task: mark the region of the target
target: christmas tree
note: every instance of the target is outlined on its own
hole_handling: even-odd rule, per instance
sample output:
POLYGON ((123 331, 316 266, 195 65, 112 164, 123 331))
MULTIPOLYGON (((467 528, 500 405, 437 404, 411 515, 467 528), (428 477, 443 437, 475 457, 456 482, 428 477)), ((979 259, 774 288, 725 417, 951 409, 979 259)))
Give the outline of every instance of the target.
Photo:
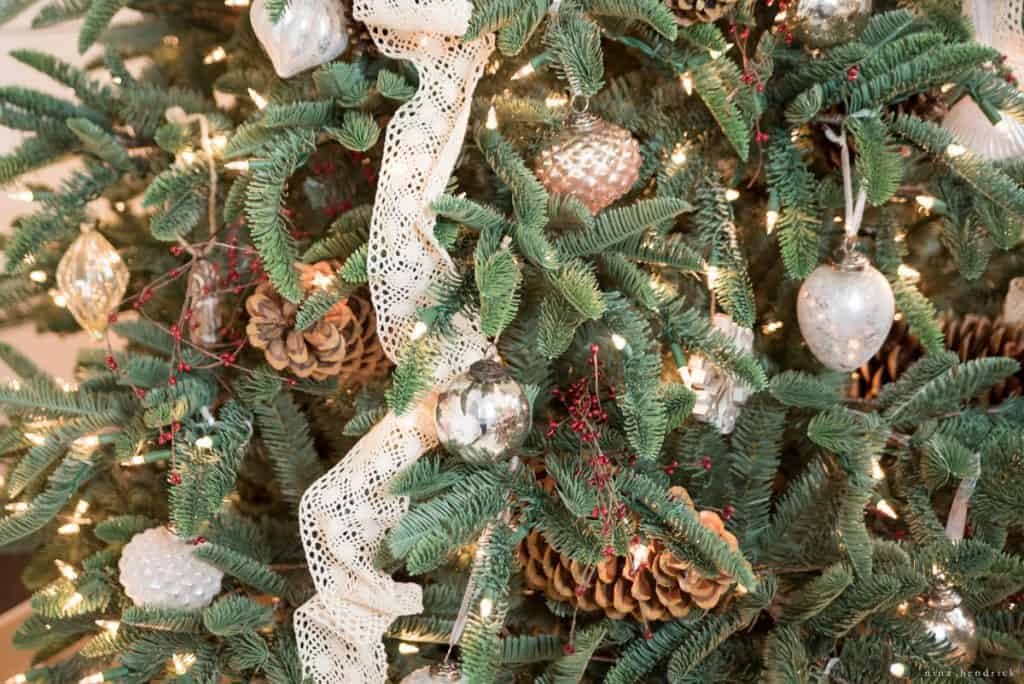
POLYGON ((32 322, 43 332, 91 331, 107 351, 82 351, 73 383, 57 381, 6 344, 0 356, 15 374, 2 388, 0 548, 33 552, 24 577, 34 613, 14 638, 37 662, 13 682, 610 682, 768 682, 1019 681, 1023 657, 1024 402, 1021 387, 1021 229, 1024 218, 1024 29, 1019 2, 935 0, 260 0, 0 0, 0 19, 31 11, 38 27, 80 18, 79 50, 98 56, 80 67, 28 49, 12 56, 68 89, 65 97, 0 86, 0 123, 26 135, 0 162, 0 182, 32 203, 3 244, 2 323, 32 322), (54 188, 29 181, 34 170, 71 157, 75 170, 54 188))

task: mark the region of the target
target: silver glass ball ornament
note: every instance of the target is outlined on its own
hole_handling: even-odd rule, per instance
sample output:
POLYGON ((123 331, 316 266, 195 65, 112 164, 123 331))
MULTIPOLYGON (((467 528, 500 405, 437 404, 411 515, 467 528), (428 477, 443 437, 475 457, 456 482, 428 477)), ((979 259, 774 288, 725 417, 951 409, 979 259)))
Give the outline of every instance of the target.
POLYGON ((872 0, 797 0, 790 4, 790 12, 788 22, 795 36, 805 45, 812 48, 825 48, 852 41, 860 34, 870 17, 872 10, 872 0))
POLYGON ((850 249, 839 262, 819 266, 804 282, 798 294, 797 311, 799 326, 805 341, 815 357, 831 370, 849 372, 859 367, 880 349, 888 334, 894 319, 895 305, 893 291, 885 276, 869 264, 866 257, 850 249))
POLYGON ((415 670, 401 680, 401 684, 461 684, 464 680, 458 665, 452 662, 442 662, 415 670))
POLYGON ((949 586, 941 585, 924 601, 919 617, 930 635, 941 645, 948 647, 960 665, 968 665, 974 662, 978 648, 978 640, 975 620, 963 606, 961 596, 949 586))
POLYGON ((454 377, 439 394, 435 412, 435 422, 438 439, 445 449, 471 463, 494 463, 508 457, 512 450, 522 445, 530 428, 531 420, 529 402, 521 385, 509 376, 505 368, 495 360, 485 359, 475 363, 465 372, 454 377))
POLYGON ((276 72, 282 78, 287 78, 330 61, 345 51, 349 40, 346 28, 347 22, 341 0, 292 0, 276 23, 272 22, 264 0, 255 0, 250 9, 250 20, 255 34, 270 58, 276 72))

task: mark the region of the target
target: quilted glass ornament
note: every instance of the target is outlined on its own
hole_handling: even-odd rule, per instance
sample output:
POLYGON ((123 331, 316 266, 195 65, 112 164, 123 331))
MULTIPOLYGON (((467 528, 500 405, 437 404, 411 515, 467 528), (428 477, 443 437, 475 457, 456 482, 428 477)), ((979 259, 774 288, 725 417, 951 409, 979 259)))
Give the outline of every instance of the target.
POLYGON ((455 663, 447 662, 435 664, 415 670, 401 680, 401 684, 460 684, 464 681, 459 668, 455 663))
POLYGON ((206 259, 198 259, 192 267, 189 274, 187 294, 188 306, 191 313, 189 324, 190 341, 200 346, 208 347, 216 343, 221 325, 220 301, 217 293, 217 272, 213 263, 206 259))
POLYGON ((639 176, 641 161, 639 144, 628 131, 585 111, 571 113, 565 130, 537 157, 535 172, 549 192, 576 197, 595 215, 628 192, 639 176))
POLYGON ((165 527, 149 529, 134 536, 124 548, 119 562, 120 582, 129 598, 138 606, 176 608, 192 610, 205 608, 220 591, 223 572, 194 556, 195 547, 181 540, 165 527))
POLYGON ((872 0, 798 0, 790 5, 788 22, 793 32, 805 46, 815 48, 826 48, 854 40, 864 28, 872 12, 872 0))
POLYGON ((96 230, 84 229, 82 233, 69 247, 59 263, 56 273, 57 286, 67 303, 67 307, 81 327, 99 338, 107 326, 111 314, 116 312, 121 303, 129 282, 130 274, 120 255, 110 242, 96 230))
POLYGON ((340 0, 291 0, 276 24, 272 22, 266 7, 266 0, 254 0, 250 10, 250 19, 254 32, 271 60, 275 70, 281 78, 288 78, 306 70, 326 63, 344 52, 349 42, 344 11, 340 0))
POLYGON ((886 278, 868 263, 866 257, 850 249, 839 263, 831 263, 817 267, 804 282, 798 294, 797 311, 800 330, 811 351, 825 366, 835 371, 848 372, 858 368, 878 351, 888 334, 894 319, 895 303, 892 289, 886 278))
MULTIPOLYGON (((723 371, 701 354, 694 354, 689 357, 687 366, 680 370, 681 375, 697 396, 693 414, 700 420, 714 425, 724 434, 732 434, 742 406, 752 396, 752 391, 744 384, 723 371)), ((736 324, 728 314, 719 313, 714 316, 713 326, 738 348, 749 353, 753 346, 753 331, 736 324)))
POLYGON ((435 421, 438 439, 447 450, 472 463, 495 463, 510 455, 511 450, 521 446, 525 439, 531 425, 530 406, 522 386, 508 375, 504 367, 494 360, 486 359, 475 363, 465 372, 454 377, 439 394, 435 412, 435 421))

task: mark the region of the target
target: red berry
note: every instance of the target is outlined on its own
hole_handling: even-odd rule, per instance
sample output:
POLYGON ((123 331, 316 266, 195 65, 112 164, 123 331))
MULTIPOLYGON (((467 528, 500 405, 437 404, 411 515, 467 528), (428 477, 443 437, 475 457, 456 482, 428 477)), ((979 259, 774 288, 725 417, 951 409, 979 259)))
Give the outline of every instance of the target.
POLYGON ((586 587, 583 585, 579 585, 575 588, 575 592, 577 596, 583 596, 586 592, 586 587))
POLYGON ((191 544, 196 546, 204 544, 208 541, 206 537, 198 536, 191 540, 191 544))
POLYGON ((118 318, 118 314, 116 311, 109 314, 108 318, 108 322, 112 324, 117 322, 118 318))
POLYGON ((182 479, 181 474, 175 471, 175 472, 170 473, 169 480, 171 484, 176 486, 182 484, 182 479))
POLYGON ((731 505, 725 505, 722 510, 722 516, 721 516, 723 520, 729 520, 734 512, 735 512, 735 508, 731 505))
POLYGON ((648 641, 652 639, 654 635, 650 628, 649 627, 644 630, 642 635, 644 639, 648 641))
POLYGON ((118 366, 117 362, 113 355, 107 355, 105 359, 105 363, 109 370, 113 371, 117 370, 118 366))
POLYGON ((567 655, 572 655, 575 651, 574 646, 570 643, 571 644, 566 644, 563 648, 563 652, 567 655))
POLYGON ((177 382, 177 377, 173 375, 169 377, 168 381, 168 385, 173 386, 171 387, 176 386, 177 382))
POLYGON ((144 399, 146 395, 146 390, 142 388, 136 388, 134 391, 136 396, 140 399, 144 399))
POLYGON ((183 248, 179 245, 174 245, 170 248, 170 252, 175 256, 180 256, 183 252, 183 248))
POLYGON ((762 93, 765 91, 765 87, 763 83, 758 83, 757 88, 758 93, 762 93))
POLYGON ((853 81, 857 79, 859 75, 860 71, 860 65, 855 65, 850 67, 847 71, 847 77, 848 81, 853 81))

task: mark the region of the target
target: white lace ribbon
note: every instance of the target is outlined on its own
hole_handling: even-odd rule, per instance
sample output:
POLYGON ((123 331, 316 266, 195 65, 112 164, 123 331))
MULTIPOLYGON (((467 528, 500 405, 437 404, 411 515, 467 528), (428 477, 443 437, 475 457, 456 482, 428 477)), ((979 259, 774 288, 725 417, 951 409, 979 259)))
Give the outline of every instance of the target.
MULTIPOLYGON (((381 342, 387 355, 395 360, 415 325, 417 308, 430 303, 429 291, 453 266, 434 236, 435 218, 429 206, 444 190, 462 147, 474 90, 493 47, 492 35, 468 43, 460 40, 467 27, 472 7, 469 0, 354 0, 354 17, 366 23, 378 47, 388 56, 413 62, 421 78, 417 94, 397 111, 388 126, 370 233, 367 271, 381 342)), ((333 468, 305 492, 300 507, 301 536, 317 594, 295 613, 295 626, 305 674, 318 684, 378 684, 386 681, 387 663, 382 637, 395 617, 422 612, 422 599, 419 585, 397 582, 373 566, 385 534, 407 509, 406 499, 390 495, 387 486, 396 474, 437 443, 433 421, 434 394, 402 418, 389 413, 333 468)), ((488 345, 475 320, 456 320, 459 333, 442 351, 436 375, 439 383, 483 356, 488 345)))

